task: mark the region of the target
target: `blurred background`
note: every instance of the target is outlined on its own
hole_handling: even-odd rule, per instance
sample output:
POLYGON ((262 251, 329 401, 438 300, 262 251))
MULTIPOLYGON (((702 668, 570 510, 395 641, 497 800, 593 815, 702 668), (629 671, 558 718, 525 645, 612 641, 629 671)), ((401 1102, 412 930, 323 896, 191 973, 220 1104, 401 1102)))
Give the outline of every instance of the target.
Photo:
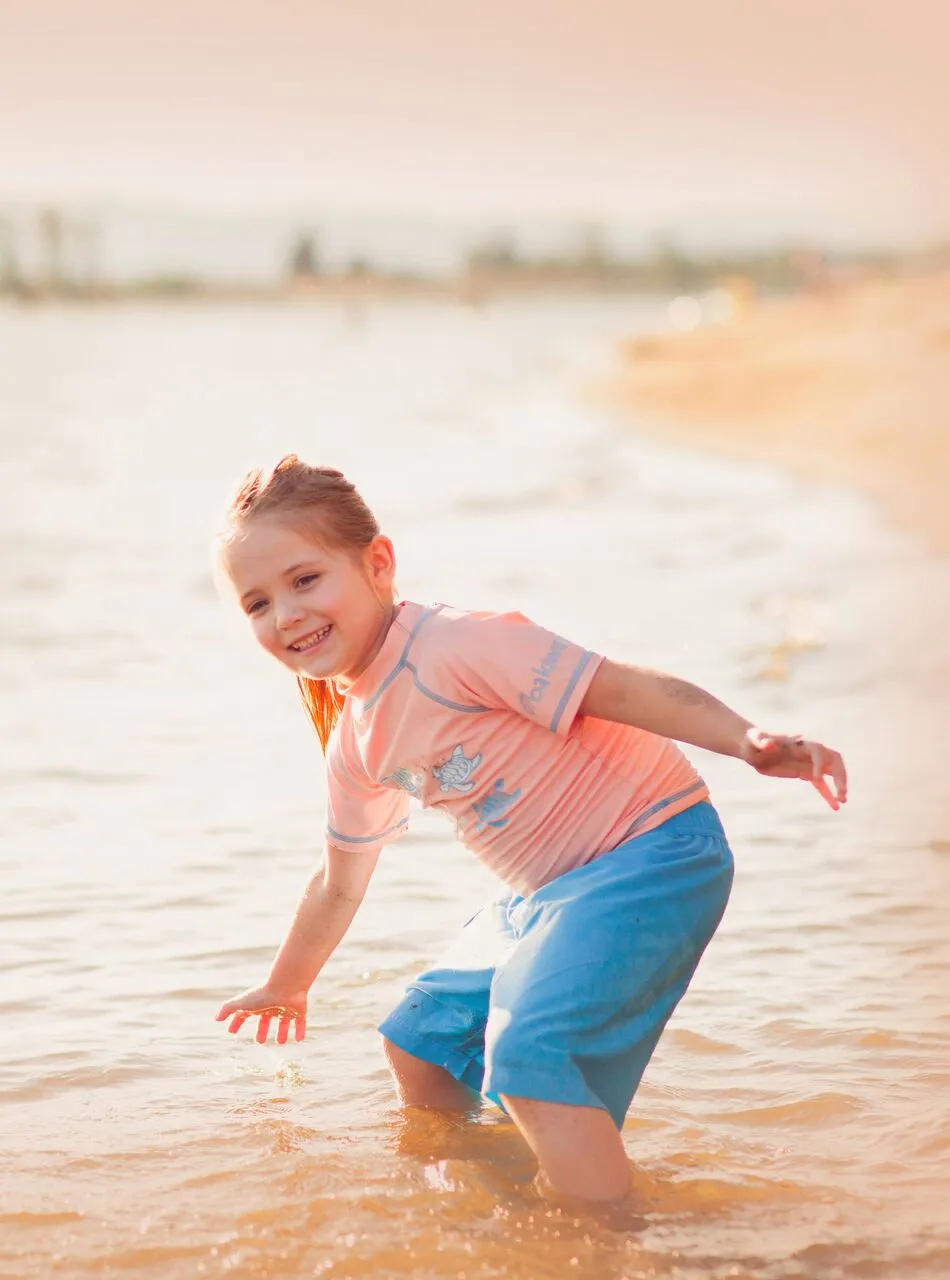
POLYGON ((781 288, 818 270, 818 259, 883 266, 909 255, 945 257, 950 181, 942 156, 950 98, 943 58, 946 17, 938 5, 881 3, 872 21, 857 2, 748 5, 720 0, 701 9, 677 0, 652 12, 609 0, 584 5, 517 0, 496 14, 462 3, 407 2, 396 17, 382 0, 337 7, 288 0, 273 9, 245 1, 147 7, 103 0, 94 9, 44 0, 3 18, 3 283, 16 296, 233 291, 264 296, 359 276, 440 291, 464 290, 482 275, 498 286, 544 282, 670 288, 699 285, 743 267, 767 287, 781 288))
POLYGON ((950 17, 934 0, 629 5, 620 0, 330 4, 36 0, 0 14, 0 565, 4 828, 0 1006, 8 1032, 0 1056, 0 1269, 11 1275, 495 1277, 940 1277, 947 1271, 949 802, 943 741, 950 700, 950 165, 950 17), (624 1129, 637 1186, 629 1217, 608 1223, 547 1208, 530 1193, 531 1164, 517 1135, 494 1111, 467 1129, 397 1112, 373 1026, 496 886, 432 813, 413 813, 411 836, 388 851, 351 935, 316 983, 308 1042, 283 1048, 230 1039, 211 1019, 221 1000, 263 976, 322 845, 323 764, 284 673, 268 668, 213 585, 211 545, 215 522, 242 471, 291 451, 347 471, 395 540, 403 595, 479 608, 514 608, 612 657, 675 670, 768 726, 821 735, 845 752, 854 782, 848 810, 832 816, 808 789, 747 777, 735 763, 692 751, 731 832, 740 873, 726 920, 653 1062, 624 1129))

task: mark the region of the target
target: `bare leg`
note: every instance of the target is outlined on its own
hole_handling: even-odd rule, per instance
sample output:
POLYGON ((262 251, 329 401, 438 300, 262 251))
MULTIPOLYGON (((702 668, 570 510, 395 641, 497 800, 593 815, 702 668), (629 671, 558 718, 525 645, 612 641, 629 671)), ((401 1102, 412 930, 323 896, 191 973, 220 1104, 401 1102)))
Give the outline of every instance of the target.
POLYGON ((384 1037, 383 1045, 400 1100, 406 1106, 420 1107, 450 1112, 475 1112, 481 1105, 480 1095, 457 1080, 445 1069, 409 1054, 384 1037))
POLYGON ((560 1104, 521 1097, 502 1095, 503 1102, 537 1159, 542 1180, 555 1194, 589 1201, 608 1202, 622 1199, 630 1190, 630 1169, 621 1138, 609 1114, 598 1108, 560 1104))

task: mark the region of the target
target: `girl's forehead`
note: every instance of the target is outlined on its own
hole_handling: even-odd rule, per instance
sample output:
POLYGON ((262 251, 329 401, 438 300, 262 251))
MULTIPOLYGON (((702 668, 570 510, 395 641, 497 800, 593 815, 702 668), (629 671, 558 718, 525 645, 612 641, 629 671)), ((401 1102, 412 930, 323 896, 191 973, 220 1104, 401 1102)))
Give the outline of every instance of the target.
POLYGON ((286 523, 259 519, 250 522, 228 539, 223 554, 225 564, 231 573, 252 568, 268 568, 278 572, 289 563, 305 560, 333 560, 337 554, 323 544, 312 534, 286 523))

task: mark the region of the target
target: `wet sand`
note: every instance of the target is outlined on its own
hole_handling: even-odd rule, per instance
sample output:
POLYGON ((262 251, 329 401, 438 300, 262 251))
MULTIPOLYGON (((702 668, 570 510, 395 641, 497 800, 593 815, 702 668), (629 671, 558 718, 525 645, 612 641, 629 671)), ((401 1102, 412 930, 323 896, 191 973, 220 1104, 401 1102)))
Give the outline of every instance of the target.
POLYGON ((632 412, 639 427, 750 458, 774 461, 810 479, 856 487, 870 495, 896 526, 921 536, 942 553, 950 555, 950 271, 908 279, 868 281, 829 287, 819 295, 753 304, 729 323, 680 332, 633 338, 623 344, 620 367, 605 390, 610 402, 632 412))

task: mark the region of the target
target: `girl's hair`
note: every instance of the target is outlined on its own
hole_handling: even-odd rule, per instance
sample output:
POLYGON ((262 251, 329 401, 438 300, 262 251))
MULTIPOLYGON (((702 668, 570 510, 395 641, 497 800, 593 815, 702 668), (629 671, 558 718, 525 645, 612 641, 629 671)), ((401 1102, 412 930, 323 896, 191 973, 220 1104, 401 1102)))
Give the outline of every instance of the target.
MULTIPOLYGON (((366 547, 380 532, 376 519, 352 484, 337 470, 309 465, 290 453, 270 469, 254 469, 245 475, 228 509, 222 539, 224 544, 256 515, 278 514, 285 517, 323 545, 355 553, 366 547)), ((297 676, 300 696, 325 753, 330 735, 342 711, 343 697, 332 680, 297 676)))

